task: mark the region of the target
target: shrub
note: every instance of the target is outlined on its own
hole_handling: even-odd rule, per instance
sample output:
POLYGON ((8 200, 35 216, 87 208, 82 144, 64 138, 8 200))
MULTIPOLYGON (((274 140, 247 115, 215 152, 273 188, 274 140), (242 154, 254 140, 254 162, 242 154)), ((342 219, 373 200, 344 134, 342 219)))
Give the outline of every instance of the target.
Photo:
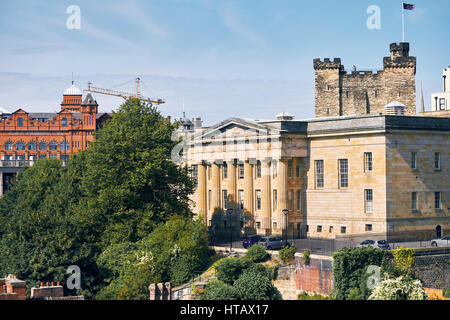
POLYGON ((243 300, 281 300, 281 295, 274 285, 273 285, 268 277, 262 273, 254 270, 250 269, 244 271, 239 277, 234 284, 234 288, 237 295, 238 299, 243 300))
POLYGON ((411 275, 414 262, 414 253, 413 249, 400 247, 394 250, 393 251, 394 261, 395 267, 400 274, 406 276, 411 275))
POLYGON ((247 251, 245 257, 256 263, 266 261, 269 257, 269 255, 265 248, 260 244, 254 244, 254 245, 250 247, 247 251))
POLYGON ((200 300, 236 300, 237 298, 236 292, 232 286, 223 282, 219 280, 211 280, 206 284, 204 291, 200 296, 200 300))
MULTIPOLYGON (((362 293, 361 299, 366 299, 370 292, 365 284, 366 271, 368 266, 372 265, 381 267, 380 274, 381 276, 385 273, 392 275, 390 265, 388 253, 386 251, 369 247, 370 248, 346 248, 333 254, 333 268, 334 290, 333 294, 335 299, 340 300, 345 300, 349 298, 351 289, 355 288, 359 288, 362 293), (364 286, 360 284, 364 282, 364 286)), ((355 297, 355 292, 352 292, 352 297, 355 297)))
POLYGON ((427 295, 423 289, 420 280, 415 280, 409 277, 402 277, 402 276, 395 279, 390 279, 388 278, 381 282, 380 285, 375 288, 372 293, 368 298, 370 300, 427 300, 427 295))
POLYGON ((331 300, 330 297, 324 296, 326 295, 316 294, 318 293, 309 294, 306 292, 302 292, 298 295, 297 300, 331 300))
POLYGON ((217 279, 224 282, 224 283, 232 285, 240 275, 244 269, 248 268, 254 263, 247 258, 242 258, 228 257, 230 258, 225 258, 219 261, 216 266, 216 271, 217 279))
POLYGON ((297 247, 294 245, 290 245, 283 247, 279 252, 279 256, 281 260, 285 263, 295 260, 295 254, 297 250, 297 247))
POLYGON ((302 258, 303 262, 305 265, 309 265, 310 263, 310 256, 311 252, 308 250, 304 250, 302 258))
POLYGON ((445 298, 450 298, 450 289, 446 289, 448 290, 445 290, 444 295, 445 298))

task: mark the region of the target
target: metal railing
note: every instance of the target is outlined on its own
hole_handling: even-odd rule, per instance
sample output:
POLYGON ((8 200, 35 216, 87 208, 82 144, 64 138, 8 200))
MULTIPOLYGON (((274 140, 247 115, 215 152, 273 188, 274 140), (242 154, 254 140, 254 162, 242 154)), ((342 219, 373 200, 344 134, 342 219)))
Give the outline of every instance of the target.
MULTIPOLYGON (((9 168, 15 168, 30 167, 34 165, 37 160, 0 160, 0 167, 9 168)), ((66 160, 60 160, 62 161, 62 165, 65 166, 66 164, 66 160)))

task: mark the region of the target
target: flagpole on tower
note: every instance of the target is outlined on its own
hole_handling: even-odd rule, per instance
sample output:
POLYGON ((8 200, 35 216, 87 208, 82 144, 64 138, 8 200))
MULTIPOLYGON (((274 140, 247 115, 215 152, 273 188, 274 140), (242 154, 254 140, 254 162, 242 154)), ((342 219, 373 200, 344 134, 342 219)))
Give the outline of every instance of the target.
POLYGON ((404 8, 404 4, 402 1, 402 42, 405 42, 405 29, 404 8))

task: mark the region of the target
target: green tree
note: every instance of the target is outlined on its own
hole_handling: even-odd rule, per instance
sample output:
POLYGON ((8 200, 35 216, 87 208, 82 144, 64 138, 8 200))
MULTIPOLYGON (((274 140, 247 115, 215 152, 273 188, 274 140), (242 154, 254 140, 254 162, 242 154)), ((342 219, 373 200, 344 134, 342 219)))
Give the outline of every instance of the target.
POLYGON ((297 247, 294 245, 287 245, 289 246, 284 246, 279 252, 279 256, 281 260, 285 263, 290 262, 295 260, 295 254, 297 250, 297 247))
POLYGON ((400 247, 398 248, 393 250, 392 252, 394 257, 394 261, 395 267, 400 274, 404 276, 408 276, 412 274, 413 270, 414 260, 414 250, 407 248, 400 247))
POLYGON ((250 260, 256 263, 265 261, 269 258, 269 254, 264 247, 260 244, 254 244, 248 249, 247 250, 245 256, 250 260))
POLYGON ((233 284, 244 270, 250 267, 254 263, 250 260, 241 258, 230 257, 220 260, 216 266, 216 271, 217 279, 231 285, 233 284))
POLYGON ((281 300, 281 295, 274 285, 273 285, 268 276, 261 272, 253 269, 249 269, 244 271, 234 283, 234 288, 239 300, 281 300))
POLYGON ((203 293, 200 296, 200 300, 237 300, 237 294, 232 286, 220 280, 215 279, 208 282, 203 293))

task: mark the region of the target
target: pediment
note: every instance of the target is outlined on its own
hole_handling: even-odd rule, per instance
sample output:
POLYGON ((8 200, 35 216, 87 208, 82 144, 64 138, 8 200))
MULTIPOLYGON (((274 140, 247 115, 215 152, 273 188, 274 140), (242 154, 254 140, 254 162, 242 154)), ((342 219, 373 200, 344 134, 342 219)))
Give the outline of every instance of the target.
POLYGON ((244 119, 236 118, 230 118, 209 128, 194 138, 197 139, 205 139, 231 137, 241 137, 248 136, 248 137, 266 134, 268 133, 268 129, 274 131, 263 125, 250 121, 244 119))

